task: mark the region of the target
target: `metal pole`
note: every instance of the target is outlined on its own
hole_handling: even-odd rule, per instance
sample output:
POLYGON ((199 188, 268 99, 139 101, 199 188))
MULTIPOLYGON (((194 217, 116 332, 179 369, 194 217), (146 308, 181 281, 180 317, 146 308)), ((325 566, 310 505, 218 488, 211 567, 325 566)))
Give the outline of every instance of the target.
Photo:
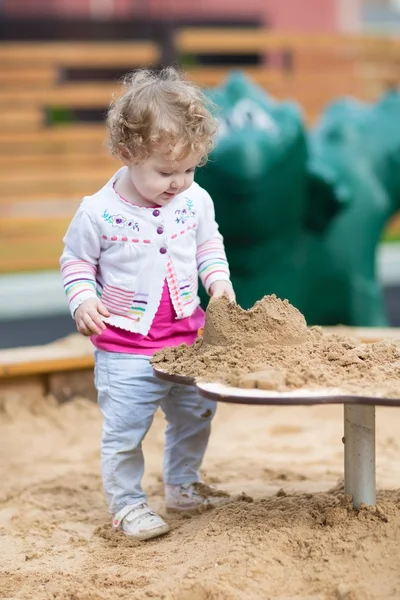
POLYGON ((354 510, 358 510, 361 503, 376 505, 375 451, 375 405, 354 405, 344 404, 344 469, 345 493, 352 496, 354 510))

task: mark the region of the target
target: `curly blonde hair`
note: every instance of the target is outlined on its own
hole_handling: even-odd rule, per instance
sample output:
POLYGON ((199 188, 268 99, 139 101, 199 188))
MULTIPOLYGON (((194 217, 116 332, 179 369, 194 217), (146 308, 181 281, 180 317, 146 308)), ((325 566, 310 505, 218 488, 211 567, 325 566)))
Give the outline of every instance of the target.
POLYGON ((121 157, 121 151, 128 153, 133 162, 138 163, 146 159, 161 144, 166 144, 174 160, 180 160, 192 152, 199 153, 202 158, 200 164, 204 164, 211 149, 213 136, 217 128, 217 122, 211 113, 212 105, 199 88, 185 79, 175 68, 170 67, 157 71, 142 69, 128 75, 124 80, 124 93, 112 101, 108 114, 107 121, 109 149, 114 156, 121 157))

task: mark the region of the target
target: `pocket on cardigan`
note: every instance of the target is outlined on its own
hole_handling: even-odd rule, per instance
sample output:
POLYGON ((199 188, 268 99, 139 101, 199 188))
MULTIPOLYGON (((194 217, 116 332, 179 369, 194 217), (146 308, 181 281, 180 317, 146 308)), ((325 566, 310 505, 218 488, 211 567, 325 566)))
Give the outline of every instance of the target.
POLYGON ((119 280, 113 277, 110 283, 104 284, 101 300, 110 312, 111 314, 124 315, 130 310, 135 295, 135 291, 131 281, 123 280, 119 280))

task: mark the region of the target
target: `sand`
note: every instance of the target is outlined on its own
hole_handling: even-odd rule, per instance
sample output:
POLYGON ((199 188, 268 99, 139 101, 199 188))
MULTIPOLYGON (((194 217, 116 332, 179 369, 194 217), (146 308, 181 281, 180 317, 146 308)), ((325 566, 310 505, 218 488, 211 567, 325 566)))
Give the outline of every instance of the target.
POLYGON ((286 300, 282 300, 269 294, 247 311, 223 298, 209 302, 204 331, 192 346, 182 345, 157 352, 152 360, 153 366, 172 374, 192 377, 197 381, 216 382, 242 388, 254 388, 284 392, 295 390, 319 390, 334 389, 346 394, 395 399, 400 398, 400 341, 386 340, 366 344, 351 336, 337 333, 327 333, 320 327, 307 327, 304 316, 286 300))
MULTIPOLYGON (((0 599, 49 600, 235 600, 397 600, 400 596, 400 447, 398 432, 398 408, 377 409, 377 478, 380 491, 378 498, 378 505, 353 512, 342 492, 342 407, 255 407, 220 405, 214 423, 212 437, 204 465, 204 477, 234 493, 246 492, 254 502, 240 502, 190 518, 167 516, 172 527, 169 535, 145 543, 131 542, 121 534, 112 532, 103 496, 99 468, 100 414, 95 404, 82 398, 62 405, 41 397, 41 390, 29 384, 0 404, 0 599)), ((162 495, 161 468, 164 422, 159 413, 145 442, 146 468, 145 483, 152 505, 165 516, 162 495)))

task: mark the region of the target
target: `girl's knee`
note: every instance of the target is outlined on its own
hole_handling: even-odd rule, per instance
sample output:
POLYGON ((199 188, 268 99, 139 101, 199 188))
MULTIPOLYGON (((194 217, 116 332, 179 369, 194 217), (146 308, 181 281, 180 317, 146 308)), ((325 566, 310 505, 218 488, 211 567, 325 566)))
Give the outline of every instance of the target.
POLYGON ((190 393, 185 389, 179 390, 180 394, 175 394, 162 403, 162 407, 168 421, 198 420, 205 421, 209 421, 214 417, 217 406, 217 402, 203 398, 196 392, 190 393))

